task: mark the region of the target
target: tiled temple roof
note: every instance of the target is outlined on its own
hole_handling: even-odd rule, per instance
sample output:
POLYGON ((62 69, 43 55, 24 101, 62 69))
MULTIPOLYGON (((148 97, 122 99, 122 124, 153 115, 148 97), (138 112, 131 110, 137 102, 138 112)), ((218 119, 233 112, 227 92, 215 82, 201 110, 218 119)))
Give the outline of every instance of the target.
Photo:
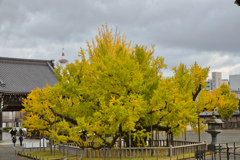
POLYGON ((26 59, 12 58, 0 57, 0 93, 7 94, 24 94, 32 92, 30 91, 36 89, 36 87, 41 88, 42 88, 48 84, 53 87, 58 81, 54 74, 55 74, 53 69, 54 65, 53 60, 46 60, 26 59))

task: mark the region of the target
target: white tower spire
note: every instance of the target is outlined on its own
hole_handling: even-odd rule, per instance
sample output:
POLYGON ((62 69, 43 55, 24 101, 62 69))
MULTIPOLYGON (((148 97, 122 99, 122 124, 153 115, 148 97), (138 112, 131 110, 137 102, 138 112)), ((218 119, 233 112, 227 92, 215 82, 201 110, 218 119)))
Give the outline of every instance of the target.
POLYGON ((62 48, 62 58, 58 61, 63 68, 65 68, 67 63, 68 63, 68 61, 65 57, 64 50, 64 48, 62 48))

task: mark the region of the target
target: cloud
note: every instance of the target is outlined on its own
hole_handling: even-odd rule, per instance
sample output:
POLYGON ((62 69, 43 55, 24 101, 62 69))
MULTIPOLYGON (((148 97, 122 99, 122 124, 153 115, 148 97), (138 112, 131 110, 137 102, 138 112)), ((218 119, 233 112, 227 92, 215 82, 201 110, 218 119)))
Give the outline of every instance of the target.
POLYGON ((240 24, 239 16, 240 12, 239 8, 230 1, 204 0, 199 1, 185 0, 130 0, 94 0, 90 1, 86 0, 77 1, 73 0, 53 0, 49 1, 45 0, 40 1, 24 0, 17 2, 13 0, 0 1, 0 56, 5 56, 6 54, 11 57, 18 57, 44 59, 55 59, 56 62, 61 56, 61 50, 64 46, 66 57, 72 62, 76 59, 80 47, 86 48, 86 40, 91 40, 97 33, 102 24, 107 24, 114 29, 117 27, 119 32, 127 35, 127 41, 131 40, 133 44, 147 45, 156 44, 156 50, 155 56, 162 56, 170 67, 184 63, 189 66, 196 61, 203 67, 210 66, 211 70, 215 70, 228 69, 238 64, 240 48, 239 43, 240 32, 238 32, 240 24))

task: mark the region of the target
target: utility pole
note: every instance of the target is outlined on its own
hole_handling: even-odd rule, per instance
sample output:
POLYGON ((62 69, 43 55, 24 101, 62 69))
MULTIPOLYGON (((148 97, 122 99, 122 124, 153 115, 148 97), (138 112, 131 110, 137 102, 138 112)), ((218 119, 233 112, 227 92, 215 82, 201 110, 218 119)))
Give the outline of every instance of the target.
MULTIPOLYGON (((55 119, 54 130, 56 133, 56 114, 53 115, 55 115, 55 119)), ((55 141, 55 136, 54 139, 54 157, 55 155, 55 150, 56 146, 55 141)))
POLYGON ((198 140, 200 143, 200 118, 198 113, 198 140))
POLYGON ((129 157, 131 160, 131 130, 129 130, 129 157))

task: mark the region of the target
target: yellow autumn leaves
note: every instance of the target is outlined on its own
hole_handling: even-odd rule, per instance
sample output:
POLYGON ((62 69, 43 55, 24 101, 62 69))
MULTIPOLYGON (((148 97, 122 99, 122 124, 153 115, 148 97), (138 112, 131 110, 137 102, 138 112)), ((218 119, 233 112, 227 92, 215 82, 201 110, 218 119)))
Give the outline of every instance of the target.
POLYGON ((202 68, 196 62, 189 68, 184 64, 171 68, 175 75, 171 77, 162 77, 162 70, 167 68, 163 57, 154 57, 154 45, 150 50, 145 46, 141 46, 137 45, 133 46, 126 42, 126 37, 119 34, 114 34, 105 24, 99 31, 99 33, 91 43, 87 42, 88 50, 86 51, 81 48, 79 54, 79 59, 68 65, 65 69, 58 67, 55 71, 57 77, 60 82, 53 87, 47 85, 45 88, 32 91, 24 101, 24 112, 28 113, 27 120, 23 123, 26 127, 34 129, 44 129, 59 141, 62 139, 65 141, 70 140, 82 147, 86 147, 87 142, 95 141, 94 147, 101 147, 106 135, 111 135, 112 139, 107 142, 109 146, 113 145, 115 140, 120 134, 124 137, 128 136, 130 130, 134 138, 142 144, 145 137, 150 135, 151 116, 152 120, 153 129, 166 131, 171 130, 176 135, 186 129, 187 125, 191 124, 196 126, 197 122, 198 114, 204 110, 212 110, 213 106, 219 107, 220 113, 224 115, 221 111, 229 107, 227 116, 231 116, 231 111, 235 109, 235 100, 233 95, 228 92, 228 88, 221 88, 221 92, 218 93, 205 91, 206 87, 205 81, 208 74, 209 68, 202 68), (56 119, 57 131, 53 130, 54 117, 54 113, 57 113, 56 119), (85 133, 88 137, 86 142, 79 137, 85 133))

